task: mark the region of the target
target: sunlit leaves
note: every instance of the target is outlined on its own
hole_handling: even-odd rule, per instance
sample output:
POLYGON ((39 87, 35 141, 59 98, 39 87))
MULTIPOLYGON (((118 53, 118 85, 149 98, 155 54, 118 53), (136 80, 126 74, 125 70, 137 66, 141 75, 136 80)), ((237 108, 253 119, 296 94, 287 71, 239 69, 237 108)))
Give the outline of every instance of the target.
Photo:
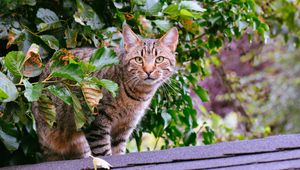
POLYGON ((118 58, 116 56, 115 52, 111 49, 104 47, 103 48, 97 49, 93 54, 90 59, 90 63, 94 65, 98 70, 103 68, 107 66, 110 66, 114 64, 118 64, 119 62, 118 58))
POLYGON ((206 11, 205 9, 200 6, 199 2, 195 1, 181 1, 179 5, 181 9, 182 8, 185 9, 192 10, 200 12, 202 12, 206 11))
POLYGON ((37 101, 42 94, 43 86, 43 84, 42 83, 38 83, 33 85, 27 80, 23 80, 23 81, 25 88, 24 96, 26 97, 28 101, 33 102, 33 101, 37 101))
POLYGON ((154 20, 155 25, 156 24, 158 28, 165 32, 166 32, 173 26, 171 22, 167 20, 154 20))
POLYGON ((0 88, 0 101, 4 101, 3 100, 8 98, 9 97, 7 93, 6 95, 6 92, 0 88))
POLYGON ((147 13, 145 14, 151 15, 155 15, 161 10, 162 6, 162 5, 159 0, 146 0, 145 5, 141 8, 147 13))
POLYGON ((163 12, 166 14, 167 14, 174 17, 178 16, 179 10, 179 6, 174 4, 169 5, 167 8, 165 8, 163 12))
POLYGON ((18 96, 18 92, 16 87, 1 71, 0 74, 0 91, 1 89, 0 96, 1 96, 0 99, 1 102, 7 102, 14 101, 18 96))

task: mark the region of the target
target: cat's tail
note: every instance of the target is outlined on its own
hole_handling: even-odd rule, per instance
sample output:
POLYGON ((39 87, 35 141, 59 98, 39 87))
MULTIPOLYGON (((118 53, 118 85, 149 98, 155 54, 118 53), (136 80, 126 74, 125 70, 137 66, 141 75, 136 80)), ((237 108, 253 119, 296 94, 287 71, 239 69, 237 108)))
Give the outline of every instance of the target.
POLYGON ((43 110, 43 105, 38 102, 33 102, 32 108, 36 121, 37 131, 42 151, 43 151, 44 159, 48 161, 54 160, 71 159, 85 158, 91 155, 90 148, 83 132, 76 131, 76 129, 73 112, 73 108, 56 99, 55 97, 51 96, 53 102, 57 113, 56 117, 55 122, 51 127, 46 118, 46 114, 43 110))

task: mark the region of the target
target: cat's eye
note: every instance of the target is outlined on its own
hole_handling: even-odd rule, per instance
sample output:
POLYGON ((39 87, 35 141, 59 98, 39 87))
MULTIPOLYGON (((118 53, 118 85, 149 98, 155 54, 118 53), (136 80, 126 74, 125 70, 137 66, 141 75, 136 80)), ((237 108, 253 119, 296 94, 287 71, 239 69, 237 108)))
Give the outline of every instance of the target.
POLYGON ((141 57, 135 57, 135 61, 139 64, 142 64, 143 62, 143 58, 141 57))
POLYGON ((158 63, 156 64, 163 62, 164 61, 164 57, 160 56, 155 59, 155 63, 158 63))

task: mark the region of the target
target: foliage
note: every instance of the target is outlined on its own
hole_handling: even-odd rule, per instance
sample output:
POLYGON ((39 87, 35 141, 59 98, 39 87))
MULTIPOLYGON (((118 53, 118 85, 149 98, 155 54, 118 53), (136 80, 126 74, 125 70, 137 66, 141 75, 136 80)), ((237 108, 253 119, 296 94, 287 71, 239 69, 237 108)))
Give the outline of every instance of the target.
POLYGON ((208 100, 208 94, 206 90, 198 85, 198 81, 208 75, 208 64, 217 62, 216 56, 225 41, 238 38, 245 33, 250 34, 260 34, 262 38, 267 38, 268 27, 262 20, 260 13, 256 13, 260 7, 252 0, 239 0, 217 1, 204 0, 200 2, 194 1, 159 0, 144 0, 124 1, 120 0, 86 1, 78 0, 74 2, 70 0, 60 1, 19 0, 20 1, 5 0, 0 2, 0 35, 1 43, 6 44, 6 49, 1 49, 1 71, 0 98, 2 102, 1 106, 0 137, 1 141, 0 146, 1 152, 5 158, 1 165, 9 164, 28 163, 37 161, 39 156, 37 145, 27 145, 32 142, 37 143, 33 116, 30 108, 32 100, 45 104, 44 112, 50 126, 54 123, 55 114, 51 100, 41 92, 48 91, 68 104, 73 105, 76 115, 76 124, 78 128, 82 127, 87 119, 82 110, 88 108, 92 114, 93 109, 100 99, 101 88, 105 88, 116 95, 117 85, 107 80, 99 80, 90 76, 92 72, 117 63, 113 53, 110 48, 115 47, 120 43, 121 37, 119 33, 122 23, 127 22, 135 32, 145 37, 155 38, 160 36, 173 26, 179 28, 180 38, 177 50, 178 73, 159 90, 152 102, 151 107, 140 125, 133 135, 138 150, 141 150, 142 139, 145 132, 153 134, 158 142, 161 138, 164 143, 161 148, 214 143, 215 132, 209 127, 204 118, 199 119, 196 109, 198 106, 193 104, 190 94, 193 90, 203 102, 208 100), (69 53, 65 48, 74 48, 83 46, 93 46, 99 48, 89 62, 80 61, 69 53), (50 59, 52 63, 49 76, 39 82, 37 77, 50 59), (83 99, 74 93, 72 86, 80 87, 84 95, 83 99), (86 100, 88 95, 92 95, 94 100, 86 100), (203 137, 203 142, 198 139, 199 135, 203 137), (246 32, 249 27, 254 32, 246 32), (83 100, 83 106, 79 103, 83 100))
POLYGON ((225 47, 219 55, 219 61, 213 64, 211 71, 212 77, 201 83, 204 87, 209 87, 209 94, 212 101, 208 104, 204 104, 205 109, 200 109, 201 113, 205 115, 209 109, 209 115, 214 115, 213 111, 217 116, 221 115, 225 118, 219 117, 219 121, 208 121, 208 124, 214 129, 217 141, 224 141, 237 139, 254 138, 284 133, 299 133, 299 127, 297 122, 299 121, 299 108, 297 104, 299 101, 299 81, 297 76, 299 73, 299 63, 297 59, 299 51, 299 5, 299 1, 269 0, 271 1, 257 1, 258 5, 257 11, 263 16, 263 20, 270 26, 270 39, 267 39, 267 44, 263 44, 260 38, 255 36, 251 37, 244 36, 242 40, 237 40, 225 46, 225 47), (238 122, 238 125, 225 132, 223 126, 231 116, 233 122, 238 122), (218 126, 214 126, 215 122, 221 122, 218 126), (247 127, 240 126, 247 123, 247 127), (237 114, 236 119, 233 115, 237 114))

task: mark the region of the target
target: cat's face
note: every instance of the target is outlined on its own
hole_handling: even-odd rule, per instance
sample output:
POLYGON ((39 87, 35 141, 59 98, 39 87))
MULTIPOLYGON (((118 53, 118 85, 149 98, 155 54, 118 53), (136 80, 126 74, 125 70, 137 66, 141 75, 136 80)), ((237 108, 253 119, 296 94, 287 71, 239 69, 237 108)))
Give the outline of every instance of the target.
POLYGON ((135 35, 128 26, 124 26, 123 33, 124 47, 126 51, 126 55, 122 61, 125 68, 126 81, 132 88, 137 87, 153 86, 158 86, 168 79, 174 72, 176 62, 175 53, 176 48, 178 40, 178 32, 176 28, 173 28, 162 37, 159 39, 142 39, 135 35))

